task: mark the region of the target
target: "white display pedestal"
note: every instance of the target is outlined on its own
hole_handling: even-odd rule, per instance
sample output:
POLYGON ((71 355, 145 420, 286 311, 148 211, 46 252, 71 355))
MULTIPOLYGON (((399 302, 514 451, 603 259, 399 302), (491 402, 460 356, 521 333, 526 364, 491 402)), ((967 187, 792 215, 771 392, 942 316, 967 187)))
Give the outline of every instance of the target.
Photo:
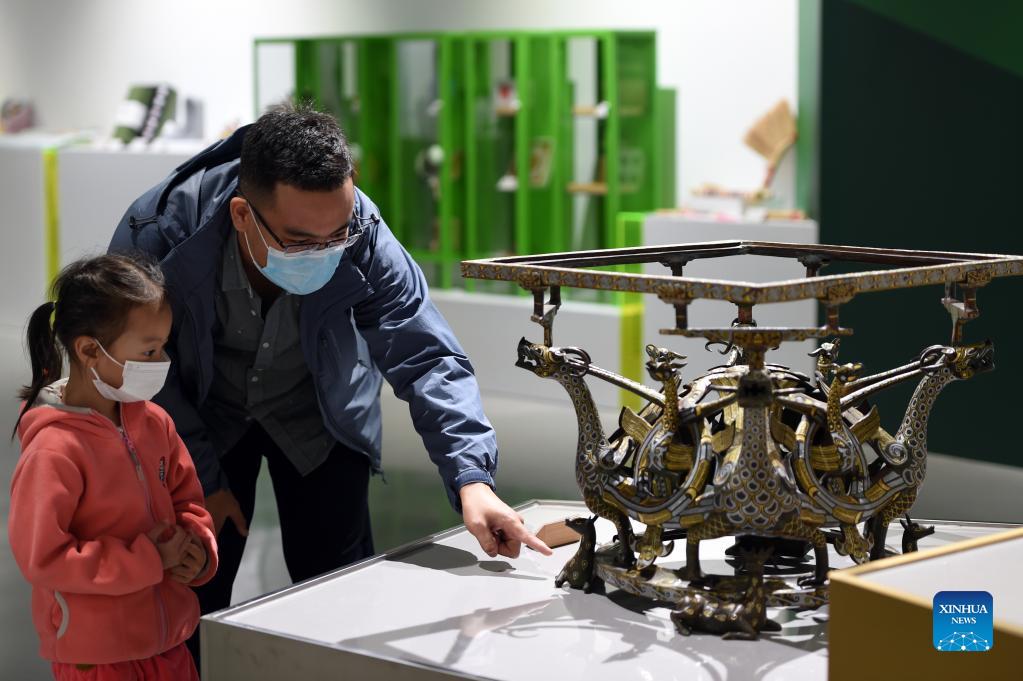
MULTIPOLYGON (((768 614, 782 625, 782 632, 764 634, 758 642, 728 641, 709 635, 680 636, 673 629, 667 609, 617 591, 607 597, 554 587, 554 577, 578 545, 558 547, 550 558, 525 549, 519 559, 488 558, 464 528, 456 528, 352 566, 203 618, 203 681, 282 679, 459 679, 619 681, 658 679, 825 679, 827 675, 826 608, 799 613, 771 609, 768 614)), ((554 520, 587 514, 581 503, 544 501, 528 503, 518 509, 532 528, 554 520)), ((937 522, 937 533, 920 541, 921 549, 994 533, 1006 526, 937 522)), ((702 543, 701 558, 705 571, 720 573, 729 568, 722 560, 733 539, 723 538, 702 543)), ((677 542, 675 552, 657 562, 668 567, 684 563, 684 542, 677 542)), ((615 528, 605 521, 598 521, 598 542, 609 541, 615 528)), ((893 524, 888 538, 890 546, 899 546, 902 527, 893 524)), ((852 562, 831 552, 832 567, 848 567, 852 562)))
POLYGON ((0 207, 0 231, 5 237, 5 247, 0 250, 0 269, 3 273, 5 285, 0 290, 0 323, 23 328, 30 313, 45 300, 50 280, 50 257, 55 248, 55 237, 58 232, 56 164, 57 150, 80 139, 77 135, 27 132, 14 135, 0 135, 0 207))

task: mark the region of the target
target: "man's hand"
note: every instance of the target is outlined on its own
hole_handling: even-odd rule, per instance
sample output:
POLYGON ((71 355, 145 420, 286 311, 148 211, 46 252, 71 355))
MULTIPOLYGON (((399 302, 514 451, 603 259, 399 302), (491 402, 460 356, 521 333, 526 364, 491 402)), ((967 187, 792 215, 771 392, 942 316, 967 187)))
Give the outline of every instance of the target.
POLYGON ((246 537, 248 533, 247 523, 237 500, 231 491, 227 489, 221 489, 207 496, 205 500, 205 505, 214 522, 216 534, 218 538, 227 519, 230 518, 234 523, 240 535, 246 537))
POLYGON ((499 555, 511 558, 518 557, 521 545, 525 544, 544 555, 551 555, 552 551, 546 544, 526 529, 523 519, 500 499, 486 483, 471 483, 462 487, 459 492, 465 526, 477 540, 484 551, 493 558, 499 555))
POLYGON ((195 579, 206 565, 207 557, 205 548, 200 539, 192 535, 188 535, 188 540, 185 544, 181 564, 169 570, 171 579, 187 585, 195 579))

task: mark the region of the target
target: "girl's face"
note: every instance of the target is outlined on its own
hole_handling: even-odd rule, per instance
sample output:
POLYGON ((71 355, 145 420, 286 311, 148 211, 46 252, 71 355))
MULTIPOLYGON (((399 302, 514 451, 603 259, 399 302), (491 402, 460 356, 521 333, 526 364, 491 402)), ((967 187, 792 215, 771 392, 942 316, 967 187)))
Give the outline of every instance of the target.
MULTIPOLYGON (((164 349, 169 339, 172 322, 172 313, 168 303, 135 306, 131 309, 124 330, 116 340, 104 346, 107 353, 123 365, 126 361, 149 362, 165 361, 164 349)), ((111 387, 120 388, 123 382, 123 368, 113 361, 101 350, 97 340, 82 336, 75 343, 79 362, 91 376, 90 369, 95 369, 101 379, 111 387)))

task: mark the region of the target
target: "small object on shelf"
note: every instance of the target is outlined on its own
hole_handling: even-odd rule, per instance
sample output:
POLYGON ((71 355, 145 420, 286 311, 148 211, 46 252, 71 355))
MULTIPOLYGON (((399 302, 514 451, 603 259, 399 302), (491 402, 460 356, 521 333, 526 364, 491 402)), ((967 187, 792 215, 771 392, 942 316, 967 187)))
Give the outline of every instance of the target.
POLYGON ((498 83, 495 92, 494 107, 495 111, 498 116, 513 116, 517 114, 521 107, 521 103, 517 96, 517 90, 514 82, 510 80, 503 80, 498 83))
POLYGON ((746 203, 755 203, 764 201, 771 197, 771 192, 765 188, 760 188, 752 191, 732 190, 713 183, 705 183, 692 190, 693 196, 740 199, 746 203))
POLYGON ((572 111, 575 116, 590 116, 599 119, 606 119, 610 111, 610 104, 606 101, 601 101, 594 105, 575 105, 572 111))
POLYGON ((431 144, 416 155, 414 165, 417 175, 427 183, 435 200, 440 200, 440 173, 444 158, 444 151, 440 144, 431 144))
POLYGON ((690 199, 684 207, 697 213, 712 214, 723 216, 729 221, 741 220, 762 221, 766 212, 762 205, 773 197, 769 190, 762 188, 752 191, 732 190, 710 183, 706 183, 692 190, 690 199))
POLYGON ((554 548, 575 543, 580 541, 580 534, 574 529, 568 526, 566 520, 562 520, 544 524, 536 534, 536 536, 546 543, 549 547, 554 548))
POLYGON ((783 99, 757 120, 747 132, 744 138, 744 143, 767 160, 768 168, 763 185, 766 189, 771 183, 779 162, 789 148, 793 146, 797 138, 796 121, 790 110, 788 103, 783 99))
POLYGON ((26 99, 6 98, 0 108, 0 132, 7 133, 16 133, 34 126, 34 112, 32 102, 26 99))
POLYGON ((165 124, 161 137, 165 139, 202 139, 204 135, 204 105, 202 100, 194 97, 186 97, 184 104, 184 115, 180 125, 176 119, 168 120, 165 124))
POLYGON ((529 178, 530 186, 536 188, 546 187, 549 183, 554 149, 554 140, 550 137, 538 137, 533 140, 530 152, 530 165, 529 178))
POLYGON ((167 121, 174 118, 176 107, 176 90, 168 84, 162 83, 154 86, 132 86, 116 113, 113 137, 127 144, 138 138, 147 143, 156 138, 167 121))
MULTIPOLYGON (((767 208, 785 208, 787 192, 783 182, 772 191, 771 186, 781 161, 795 142, 797 135, 795 120, 785 100, 780 100, 774 107, 758 119, 744 136, 744 142, 768 161, 767 170, 761 186, 754 190, 737 190, 706 182, 692 190, 691 208, 711 212, 722 212, 722 204, 728 204, 724 211, 736 219, 747 219, 753 221, 766 220, 767 208), (762 206, 770 200, 771 206, 762 206)), ((788 175, 783 172, 780 177, 784 178, 788 175)))
POLYGON ((515 192, 518 188, 518 179, 516 175, 512 173, 507 173, 498 179, 496 186, 497 191, 504 192, 515 192))

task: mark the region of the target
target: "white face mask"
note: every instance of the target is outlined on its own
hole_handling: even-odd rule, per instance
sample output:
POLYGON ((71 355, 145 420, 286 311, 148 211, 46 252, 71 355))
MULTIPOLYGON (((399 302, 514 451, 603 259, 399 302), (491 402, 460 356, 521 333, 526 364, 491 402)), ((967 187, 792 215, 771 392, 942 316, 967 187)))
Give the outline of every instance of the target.
POLYGON ((134 402, 150 400, 158 393, 165 383, 170 366, 170 361, 150 362, 127 361, 123 364, 114 359, 97 340, 102 351, 110 360, 122 368, 122 384, 121 388, 115 388, 101 380, 94 367, 92 371, 94 378, 93 382, 100 395, 107 399, 122 402, 134 402))

